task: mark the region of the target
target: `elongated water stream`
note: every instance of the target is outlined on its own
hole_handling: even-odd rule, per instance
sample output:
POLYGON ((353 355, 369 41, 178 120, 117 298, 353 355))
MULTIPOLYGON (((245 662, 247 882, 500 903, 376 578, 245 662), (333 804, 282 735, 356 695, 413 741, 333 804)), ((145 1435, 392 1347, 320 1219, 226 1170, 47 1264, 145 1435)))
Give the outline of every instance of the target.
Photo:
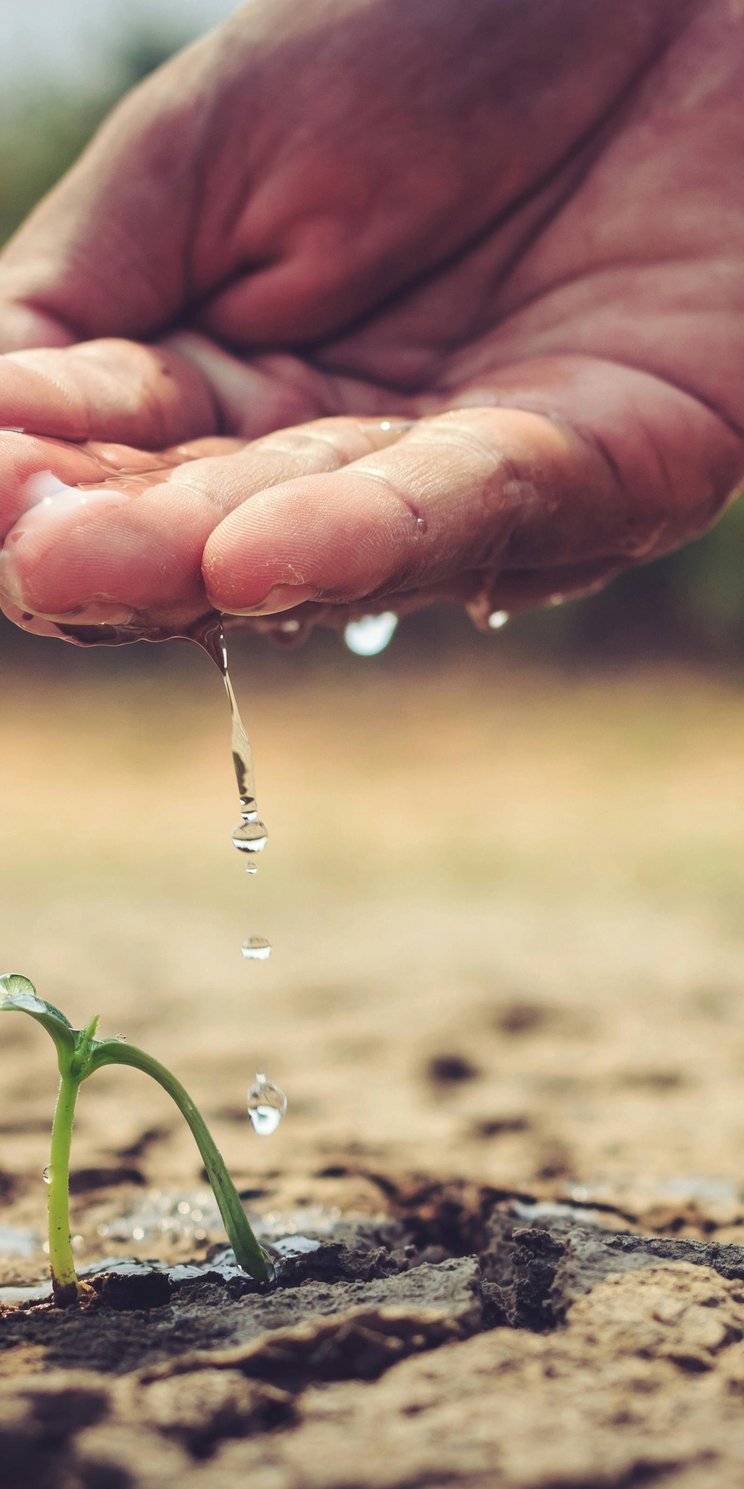
MULTIPOLYGON (((232 844, 242 853, 254 855, 263 851, 268 840, 268 832, 258 813, 253 752, 241 715, 229 671, 227 648, 221 618, 215 617, 191 634, 216 664, 222 675, 231 715, 231 747, 240 805, 240 820, 232 832, 232 844)), ((242 955, 248 960, 267 960, 271 953, 270 943, 261 936, 250 936, 242 943, 242 955)), ((249 873, 255 873, 255 863, 249 863, 246 868, 249 873)))

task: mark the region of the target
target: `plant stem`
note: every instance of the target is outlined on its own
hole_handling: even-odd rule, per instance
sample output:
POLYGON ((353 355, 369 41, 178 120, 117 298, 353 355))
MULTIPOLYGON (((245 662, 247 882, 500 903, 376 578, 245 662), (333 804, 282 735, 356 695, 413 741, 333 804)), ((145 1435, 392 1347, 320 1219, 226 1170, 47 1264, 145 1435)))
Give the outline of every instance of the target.
POLYGON ((69 1165, 72 1131, 79 1081, 68 1074, 62 1073, 52 1129, 48 1200, 50 1267, 54 1301, 59 1306, 65 1306, 78 1299, 78 1281, 75 1269, 71 1244, 69 1210, 69 1165))
POLYGON ((272 1281, 274 1276, 273 1265, 255 1238, 223 1159, 198 1109, 179 1080, 161 1063, 134 1045, 104 1041, 97 1046, 93 1059, 93 1069, 105 1064, 125 1064, 141 1070, 159 1083, 175 1102, 190 1128, 202 1158, 227 1234, 239 1265, 258 1281, 272 1281))

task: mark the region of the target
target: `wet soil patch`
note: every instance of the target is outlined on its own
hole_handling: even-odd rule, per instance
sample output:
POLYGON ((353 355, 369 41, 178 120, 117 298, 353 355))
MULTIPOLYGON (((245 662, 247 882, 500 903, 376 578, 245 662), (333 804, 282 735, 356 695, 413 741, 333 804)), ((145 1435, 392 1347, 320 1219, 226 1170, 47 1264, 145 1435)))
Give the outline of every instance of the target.
MULTIPOLYGON (((0 1311, 0 1374, 13 1374, 15 1354, 42 1349, 45 1365, 68 1367, 81 1365, 116 1374, 184 1356, 184 1352, 244 1348, 266 1337, 310 1324, 323 1333, 328 1362, 337 1321, 390 1308, 399 1312, 399 1348, 386 1347, 362 1364, 359 1355, 352 1373, 369 1378, 410 1348, 431 1348, 444 1341, 500 1326, 546 1333, 563 1325, 571 1306, 611 1276, 671 1263, 708 1268, 727 1280, 744 1283, 744 1246, 647 1235, 611 1228, 609 1206, 588 1222, 586 1211, 566 1205, 549 1206, 526 1195, 508 1197, 488 1187, 415 1181, 389 1186, 391 1221, 358 1223, 356 1246, 345 1240, 306 1241, 306 1249, 277 1257, 277 1283, 269 1289, 240 1272, 226 1248, 214 1246, 206 1262, 192 1265, 135 1262, 90 1274, 81 1305, 63 1311, 46 1299, 30 1299, 0 1311), (419 1335, 407 1326, 419 1318, 419 1335)), ((250 1372, 275 1377, 274 1351, 258 1349, 250 1372)), ((331 1378, 341 1378, 346 1368, 337 1356, 331 1378)))

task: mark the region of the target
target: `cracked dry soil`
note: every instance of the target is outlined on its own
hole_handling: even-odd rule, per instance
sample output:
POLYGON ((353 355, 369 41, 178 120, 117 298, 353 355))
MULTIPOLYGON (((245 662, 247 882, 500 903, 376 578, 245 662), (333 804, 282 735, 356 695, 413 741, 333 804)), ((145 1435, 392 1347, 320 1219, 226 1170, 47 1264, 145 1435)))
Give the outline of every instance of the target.
POLYGON ((645 1236, 584 1222, 519 1202, 428 1185, 424 1207, 411 1200, 358 1247, 332 1241, 282 1263, 278 1287, 270 1293, 207 1271, 203 1279, 172 1283, 160 1272, 129 1278, 103 1273, 87 1306, 65 1312, 34 1303, 5 1314, 0 1345, 0 1482, 39 1489, 173 1489, 181 1483, 213 1489, 249 1482, 261 1489, 404 1489, 440 1485, 521 1489, 615 1489, 655 1483, 694 1486, 740 1484, 744 1390, 744 1246, 645 1236), (453 1211, 460 1217, 459 1256, 448 1256, 436 1238, 444 1212, 451 1235, 453 1211))
MULTIPOLYGON (((196 657, 169 658, 120 677, 112 657, 87 686, 90 658, 57 659, 42 686, 14 679, 15 710, 0 714, 0 746, 9 781, 0 818, 0 963, 24 972, 78 1024, 100 1010, 104 1033, 123 1032, 171 1064, 206 1113, 251 1213, 278 1236, 285 1216, 322 1246, 286 1262, 272 1294, 209 1270, 211 1248, 221 1243, 190 1136, 157 1090, 132 1072, 105 1072, 82 1091, 74 1145, 72 1214, 81 1264, 115 1254, 205 1264, 204 1275, 172 1283, 160 1272, 96 1283, 87 1308, 57 1314, 44 1303, 0 1312, 0 1489, 477 1489, 737 1489, 744 1481, 744 1212, 741 1185, 744 974, 741 764, 744 694, 727 684, 681 674, 578 681, 498 669, 491 649, 479 661, 423 675, 366 672, 364 688, 278 660, 251 694, 262 796, 273 839, 250 901, 227 840, 235 808, 221 707, 196 657), (271 1140, 255 1139, 245 1119, 245 1090, 259 1067, 289 1092, 289 1116, 271 1140), (248 913, 275 944, 273 961, 246 974, 237 953, 248 913), (445 780, 456 784, 457 838, 450 813, 431 812, 445 780), (52 812, 46 790, 52 715, 56 788, 52 812), (327 803, 335 810, 333 833, 318 854, 327 803), (168 1228, 183 1200, 189 1226, 168 1228)), ((0 1284, 26 1284, 42 1276, 43 1184, 54 1081, 53 1055, 42 1032, 7 1015, 0 1050, 0 1284), (3 1248, 3 1228, 30 1239, 28 1254, 3 1248)))

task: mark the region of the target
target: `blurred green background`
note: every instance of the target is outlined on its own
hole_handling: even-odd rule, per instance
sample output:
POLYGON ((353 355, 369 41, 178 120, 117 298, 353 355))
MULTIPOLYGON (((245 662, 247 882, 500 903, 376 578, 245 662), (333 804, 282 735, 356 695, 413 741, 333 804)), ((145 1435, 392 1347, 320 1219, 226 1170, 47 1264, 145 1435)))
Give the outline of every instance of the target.
MULTIPOLYGON (((124 5, 121 0, 69 0, 59 9, 54 0, 7 1, 0 17, 0 242, 4 241, 75 158, 118 98, 183 44, 231 12, 233 6, 223 0, 140 0, 124 5)), ((739 577, 744 543, 744 505, 738 501, 710 533, 675 556, 634 571, 591 600, 522 619, 499 642, 512 655, 613 661, 672 657, 735 666, 744 655, 744 590, 739 577)), ((441 609, 405 623, 414 650, 471 645, 471 628, 462 617, 441 609)), ((0 631, 0 645, 6 654, 20 645, 5 624, 0 631)), ((315 638, 312 647, 338 648, 338 642, 315 638)))

